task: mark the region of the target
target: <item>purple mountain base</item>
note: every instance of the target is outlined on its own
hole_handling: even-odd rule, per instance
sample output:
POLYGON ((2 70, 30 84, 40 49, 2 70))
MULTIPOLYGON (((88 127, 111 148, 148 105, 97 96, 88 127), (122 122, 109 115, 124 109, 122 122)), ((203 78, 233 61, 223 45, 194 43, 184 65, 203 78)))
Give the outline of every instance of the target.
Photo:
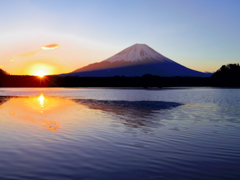
POLYGON ((71 73, 65 74, 63 75, 67 76, 71 76, 92 77, 102 77, 123 76, 127 76, 131 77, 136 76, 141 76, 145 74, 158 75, 156 76, 171 77, 179 76, 186 77, 207 77, 211 76, 211 73, 205 73, 193 70, 185 67, 173 61, 162 55, 146 45, 142 44, 136 44, 127 48, 115 55, 103 61, 96 63, 94 63, 76 70, 71 73))

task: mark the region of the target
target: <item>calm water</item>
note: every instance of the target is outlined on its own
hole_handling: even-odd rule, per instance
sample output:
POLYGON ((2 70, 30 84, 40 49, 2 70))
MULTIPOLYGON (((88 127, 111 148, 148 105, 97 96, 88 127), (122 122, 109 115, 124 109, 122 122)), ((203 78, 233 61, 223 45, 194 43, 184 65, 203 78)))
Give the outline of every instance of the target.
POLYGON ((131 180, 135 179, 158 180, 196 180, 200 179, 223 180, 240 179, 240 89, 217 89, 207 88, 150 90, 118 89, 30 89, 23 88, 15 89, 2 89, 0 91, 0 180, 15 180, 19 179, 26 180, 63 180, 78 179, 89 180, 93 179, 108 180, 116 179, 131 180))

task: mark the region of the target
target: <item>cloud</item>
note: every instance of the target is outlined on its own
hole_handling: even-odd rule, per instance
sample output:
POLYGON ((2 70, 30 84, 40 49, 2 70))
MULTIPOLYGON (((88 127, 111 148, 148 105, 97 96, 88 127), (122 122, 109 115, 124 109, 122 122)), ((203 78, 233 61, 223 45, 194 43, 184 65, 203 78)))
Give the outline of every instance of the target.
POLYGON ((55 49, 61 47, 60 45, 56 43, 54 43, 40 47, 44 50, 50 50, 55 49))
POLYGON ((21 54, 18 56, 28 56, 33 55, 40 51, 41 50, 34 50, 36 51, 32 51, 21 54))
MULTIPOLYGON (((17 57, 21 56, 20 57, 30 56, 35 54, 41 51, 42 50, 50 50, 55 49, 61 47, 60 45, 56 43, 51 43, 53 44, 46 45, 41 47, 41 49, 39 49, 32 51, 27 52, 17 55, 17 57)), ((14 58, 9 60, 10 62, 14 62, 15 60, 14 58)), ((0 67, 1 69, 1 65, 0 67)))

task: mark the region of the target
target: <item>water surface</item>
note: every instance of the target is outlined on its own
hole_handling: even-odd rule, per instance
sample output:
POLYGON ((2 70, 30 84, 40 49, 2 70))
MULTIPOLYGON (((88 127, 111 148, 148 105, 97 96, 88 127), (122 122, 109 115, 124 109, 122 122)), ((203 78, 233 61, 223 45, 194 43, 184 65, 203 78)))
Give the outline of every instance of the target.
POLYGON ((34 89, 20 88, 7 89, 3 88, 0 92, 0 179, 6 180, 23 179, 60 180, 71 179, 179 179, 240 179, 240 110, 240 89, 193 88, 153 90, 129 89, 88 89, 38 88, 34 89))

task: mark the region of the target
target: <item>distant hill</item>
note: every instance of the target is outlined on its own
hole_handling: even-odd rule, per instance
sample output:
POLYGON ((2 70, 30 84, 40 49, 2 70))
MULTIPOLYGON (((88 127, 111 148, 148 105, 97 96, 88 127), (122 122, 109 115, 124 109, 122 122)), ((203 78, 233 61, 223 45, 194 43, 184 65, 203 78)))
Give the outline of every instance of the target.
POLYGON ((144 44, 135 44, 125 49, 111 57, 103 61, 91 64, 81 68, 79 68, 72 72, 64 75, 67 76, 95 77, 100 77, 123 76, 127 76, 131 77, 136 76, 141 76, 145 74, 149 74, 166 77, 173 77, 177 76, 188 77, 210 77, 212 73, 205 73, 193 70, 183 66, 164 56, 154 50, 148 46, 144 44))
POLYGON ((8 73, 2 69, 0 69, 0 76, 9 75, 9 73, 8 73))

